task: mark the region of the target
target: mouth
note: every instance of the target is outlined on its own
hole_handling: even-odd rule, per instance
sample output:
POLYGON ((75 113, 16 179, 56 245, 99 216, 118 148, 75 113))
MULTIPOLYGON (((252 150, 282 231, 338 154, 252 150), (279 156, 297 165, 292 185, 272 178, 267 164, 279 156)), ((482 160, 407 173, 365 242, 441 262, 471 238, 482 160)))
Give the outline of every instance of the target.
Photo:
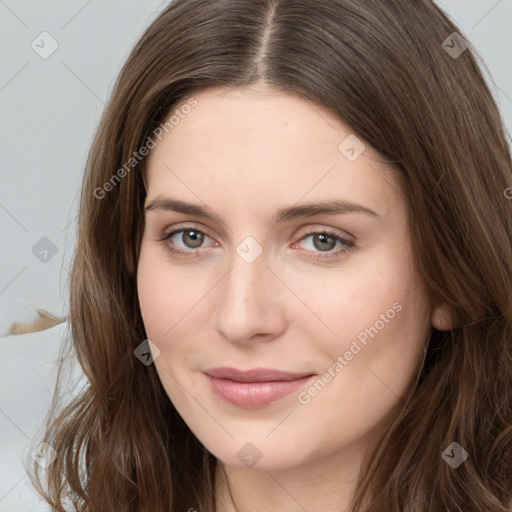
POLYGON ((204 372, 214 393, 223 400, 233 405, 245 408, 261 408, 284 397, 306 385, 316 374, 310 373, 293 373, 270 369, 259 368, 246 371, 223 367, 208 370, 204 372))

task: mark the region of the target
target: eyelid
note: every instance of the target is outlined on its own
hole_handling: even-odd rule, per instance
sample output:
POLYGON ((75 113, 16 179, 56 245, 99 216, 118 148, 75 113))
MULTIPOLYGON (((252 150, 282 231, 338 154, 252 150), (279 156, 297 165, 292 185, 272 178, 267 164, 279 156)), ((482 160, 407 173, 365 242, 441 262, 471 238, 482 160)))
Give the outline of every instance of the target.
POLYGON ((317 224, 316 227, 309 228, 305 228, 305 232, 299 236, 301 240, 306 236, 319 233, 324 233, 332 235, 348 241, 357 241, 356 237, 347 231, 341 230, 339 228, 329 227, 323 227, 317 224))
POLYGON ((206 235, 215 241, 215 237, 212 236, 208 229, 201 225, 197 224, 193 222, 185 222, 185 223, 174 225, 170 228, 164 230, 162 236, 158 239, 161 241, 166 239, 176 232, 187 230, 187 229, 196 230, 206 235))

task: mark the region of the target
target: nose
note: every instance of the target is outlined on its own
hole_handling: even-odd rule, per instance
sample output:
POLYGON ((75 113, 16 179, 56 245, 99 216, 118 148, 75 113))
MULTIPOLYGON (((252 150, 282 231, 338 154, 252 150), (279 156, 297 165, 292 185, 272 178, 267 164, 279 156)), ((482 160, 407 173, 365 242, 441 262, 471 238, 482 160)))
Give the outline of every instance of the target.
POLYGON ((253 343, 257 341, 270 341, 281 335, 285 328, 286 320, 282 300, 282 294, 286 291, 284 285, 276 276, 276 270, 272 271, 265 252, 260 255, 256 260, 249 263, 235 252, 231 269, 217 288, 217 303, 215 325, 218 332, 229 342, 239 344, 253 343))

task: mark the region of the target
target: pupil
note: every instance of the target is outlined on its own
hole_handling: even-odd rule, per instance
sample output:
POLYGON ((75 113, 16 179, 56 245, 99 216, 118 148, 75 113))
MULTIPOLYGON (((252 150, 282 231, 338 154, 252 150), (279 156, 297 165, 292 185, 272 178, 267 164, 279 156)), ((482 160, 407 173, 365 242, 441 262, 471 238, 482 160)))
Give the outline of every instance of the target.
POLYGON ((202 234, 197 232, 194 230, 189 230, 184 232, 184 237, 190 238, 191 239, 191 243, 190 244, 186 241, 184 239, 184 241, 187 245, 191 245, 194 248, 198 247, 202 244, 203 238, 204 238, 202 234))
POLYGON ((327 244, 328 247, 322 246, 318 247, 318 244, 314 244, 316 248, 322 251, 327 251, 333 248, 335 244, 334 238, 329 235, 325 234, 316 235, 314 239, 316 242, 317 238, 316 237, 322 241, 319 243, 323 244, 327 244), (328 239, 327 240, 331 239, 331 243, 329 243, 324 240, 328 239))

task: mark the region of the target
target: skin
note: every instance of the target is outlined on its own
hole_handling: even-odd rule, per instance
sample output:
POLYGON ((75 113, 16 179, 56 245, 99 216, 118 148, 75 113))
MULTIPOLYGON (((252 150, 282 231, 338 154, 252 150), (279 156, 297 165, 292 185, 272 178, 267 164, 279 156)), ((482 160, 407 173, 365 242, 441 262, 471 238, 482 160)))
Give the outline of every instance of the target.
POLYGON ((141 310, 148 337, 161 351, 154 363, 168 396, 197 438, 219 460, 216 483, 218 511, 246 511, 347 510, 365 451, 374 448, 420 370, 430 327, 449 328, 445 305, 431 302, 412 260, 407 203, 397 171, 379 160, 379 155, 370 146, 353 162, 338 149, 341 142, 353 132, 332 113, 307 101, 267 86, 247 89, 215 88, 193 94, 198 104, 161 140, 148 156, 146 206, 160 194, 205 207, 220 217, 220 222, 181 213, 156 209, 147 211, 138 270, 138 290, 141 310), (245 369, 261 367, 323 375, 364 329, 374 325, 396 303, 402 307, 364 347, 307 404, 299 403, 297 391, 263 408, 244 409, 225 402, 213 394, 202 371, 219 365, 245 369), (279 208, 336 198, 346 200, 374 210, 380 217, 357 212, 293 219, 274 225, 272 216, 279 208), (335 255, 342 242, 326 244, 310 233, 327 230, 356 243, 349 251, 335 255), (247 236, 253 237, 263 252, 250 264, 235 250, 247 236), (236 455, 250 441, 262 455, 255 465, 249 468, 236 455), (165 243, 160 240, 166 233, 184 227, 205 233, 202 244, 179 233, 165 243), (178 250, 195 252, 195 256, 180 259, 168 251, 170 246, 178 250), (336 256, 313 259, 316 254, 336 256))

